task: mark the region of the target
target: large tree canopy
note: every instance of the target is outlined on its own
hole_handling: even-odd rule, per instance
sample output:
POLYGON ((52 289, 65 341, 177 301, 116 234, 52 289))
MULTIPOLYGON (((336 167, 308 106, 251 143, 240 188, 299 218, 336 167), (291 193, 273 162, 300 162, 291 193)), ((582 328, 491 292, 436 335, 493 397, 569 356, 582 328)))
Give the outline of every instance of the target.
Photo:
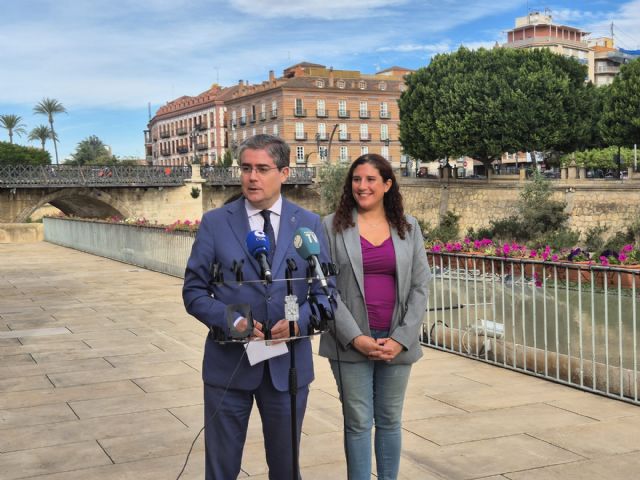
POLYGON ((92 135, 79 142, 74 153, 71 155, 72 159, 64 163, 75 165, 82 165, 86 164, 103 165, 114 163, 115 159, 110 153, 108 149, 101 139, 94 135, 92 135))
POLYGON ((0 165, 46 165, 51 163, 51 159, 48 152, 32 147, 27 147, 0 141, 0 165))
POLYGON ((501 48, 471 51, 461 47, 456 53, 434 56, 429 66, 419 69, 407 78, 408 87, 399 100, 400 112, 400 138, 405 151, 414 157, 426 160, 465 155, 481 161, 487 166, 505 152, 563 150, 589 145, 593 140, 593 131, 591 127, 593 102, 588 97, 585 84, 586 68, 576 61, 544 50, 520 50, 501 48))
POLYGON ((612 84, 606 88, 602 106, 603 110, 600 122, 600 126, 603 138, 607 144, 618 146, 629 146, 640 143, 640 58, 622 66, 619 74, 615 77, 612 84))

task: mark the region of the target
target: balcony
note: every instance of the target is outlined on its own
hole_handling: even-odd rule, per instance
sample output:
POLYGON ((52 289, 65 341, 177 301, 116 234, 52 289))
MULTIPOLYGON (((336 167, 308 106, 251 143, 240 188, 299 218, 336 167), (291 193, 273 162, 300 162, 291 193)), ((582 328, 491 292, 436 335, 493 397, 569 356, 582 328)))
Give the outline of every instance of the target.
POLYGON ((266 121, 266 112, 261 112, 259 116, 259 119, 261 122, 266 121))
POLYGON ((232 129, 238 128, 237 127, 237 120, 232 120, 230 124, 232 129))
POLYGON ((619 73, 620 69, 620 67, 616 66, 597 66, 596 69, 596 73, 617 74, 619 73))
POLYGON ((328 115, 328 111, 324 110, 316 110, 316 116, 319 118, 326 118, 330 115, 328 115))
POLYGON ((271 119, 276 119, 278 116, 278 110, 276 109, 272 110, 270 115, 271 119))
POLYGON ((366 119, 370 118, 370 111, 368 110, 360 110, 359 113, 359 118, 362 119, 366 119))
POLYGON ((350 141, 351 139, 351 134, 349 133, 340 133, 338 139, 340 141, 350 141))
POLYGON ((161 156, 166 157, 171 155, 170 151, 168 150, 161 150, 160 152, 161 156))
POLYGON ((321 133, 317 133, 315 137, 316 141, 327 141, 328 139, 328 135, 325 133, 319 134, 321 133))
POLYGON ((171 136, 169 131, 161 131, 159 135, 160 135, 160 138, 165 139, 165 138, 169 138, 171 136))
POLYGON ((208 146, 206 142, 204 143, 197 143, 196 146, 196 150, 200 151, 204 150, 208 150, 209 147, 208 146))
POLYGON ((306 141, 308 137, 307 134, 308 133, 300 132, 296 132, 295 136, 295 140, 297 140, 306 141))
POLYGON ((381 135, 380 140, 384 145, 388 146, 390 142, 390 138, 387 136, 382 136, 381 135))
POLYGON ((305 109, 301 109, 295 108, 294 111, 293 115, 296 117, 306 117, 307 115, 307 110, 305 109))
POLYGON ((257 117, 253 116, 249 118, 251 119, 248 121, 252 124, 256 123, 256 118, 257 117))
POLYGON ((247 124, 247 118, 245 117, 241 117, 239 121, 240 125, 243 126, 247 124))
POLYGON ((195 126, 194 128, 200 131, 208 130, 206 129, 208 128, 205 122, 200 122, 202 123, 195 124, 195 126))
POLYGON ((364 141, 366 142, 371 141, 371 134, 362 134, 361 132, 360 137, 360 141, 364 141))
POLYGON ((379 118, 382 119, 390 119, 391 117, 389 112, 383 112, 381 111, 379 115, 379 118))
POLYGON ((187 146, 177 146, 176 151, 179 154, 185 154, 189 152, 189 147, 187 146))
POLYGON ((341 118, 350 118, 350 111, 346 110, 338 110, 338 117, 341 118))
POLYGON ((188 131, 187 127, 178 127, 176 131, 177 135, 185 135, 189 132, 188 131))

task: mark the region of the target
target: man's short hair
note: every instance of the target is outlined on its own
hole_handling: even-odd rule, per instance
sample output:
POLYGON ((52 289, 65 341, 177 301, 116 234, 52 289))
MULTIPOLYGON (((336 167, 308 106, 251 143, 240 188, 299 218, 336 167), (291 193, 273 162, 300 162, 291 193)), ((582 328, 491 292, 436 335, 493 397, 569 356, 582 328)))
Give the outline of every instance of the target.
POLYGON ((276 166, 280 169, 289 166, 290 160, 290 149, 287 143, 278 137, 266 134, 258 134, 244 140, 238 148, 237 157, 241 164, 243 152, 248 149, 255 150, 265 150, 267 153, 273 160, 276 166))

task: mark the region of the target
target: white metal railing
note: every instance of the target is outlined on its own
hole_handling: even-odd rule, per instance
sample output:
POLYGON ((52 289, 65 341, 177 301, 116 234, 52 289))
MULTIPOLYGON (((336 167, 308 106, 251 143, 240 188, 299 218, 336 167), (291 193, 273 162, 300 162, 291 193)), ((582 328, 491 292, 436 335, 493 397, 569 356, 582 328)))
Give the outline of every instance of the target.
POLYGON ((194 232, 167 232, 161 228, 108 223, 80 220, 45 217, 43 221, 44 225, 44 239, 48 242, 104 257, 182 278, 195 236, 194 232))
POLYGON ((638 351, 638 319, 640 284, 640 270, 582 264, 542 262, 527 260, 443 253, 429 255, 433 275, 430 285, 429 303, 424 321, 421 340, 426 345, 611 397, 640 405, 639 396, 638 351))

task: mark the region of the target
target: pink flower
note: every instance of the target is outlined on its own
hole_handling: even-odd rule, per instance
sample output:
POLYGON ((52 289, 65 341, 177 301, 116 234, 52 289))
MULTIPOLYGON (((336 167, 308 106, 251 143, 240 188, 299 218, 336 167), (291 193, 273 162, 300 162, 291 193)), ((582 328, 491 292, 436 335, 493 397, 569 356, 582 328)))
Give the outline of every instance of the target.
POLYGON ((536 258, 538 253, 537 254, 537 249, 536 251, 535 249, 530 251, 530 257, 532 258, 536 258))
POLYGON ((631 252, 633 249, 634 248, 632 244, 627 244, 622 247, 622 252, 627 253, 631 252))
POLYGON ((474 240, 473 244, 475 249, 480 249, 483 245, 481 241, 479 240, 474 240))
POLYGON ((465 237, 464 240, 463 240, 466 245, 468 245, 472 242, 471 241, 468 237, 465 237))
POLYGON ((442 249, 442 246, 438 244, 433 246, 432 249, 434 253, 440 253, 442 249))
POLYGON ((511 246, 509 244, 505 244, 504 246, 503 244, 502 250, 504 254, 504 255, 508 255, 511 251, 511 246))
POLYGON ((453 246, 454 250, 458 251, 462 250, 462 244, 460 242, 456 242, 453 246))
POLYGON ((446 248, 447 252, 449 252, 453 251, 453 245, 450 243, 446 243, 445 246, 445 250, 446 248))
POLYGON ((541 256, 543 261, 546 261, 549 257, 550 253, 549 251, 545 249, 541 256))
POLYGON ((600 261, 603 266, 608 266, 609 264, 608 258, 605 256, 600 256, 600 261))
POLYGON ((556 254, 553 254, 552 257, 552 261, 557 262, 559 258, 560 257, 556 254))
POLYGON ((618 256, 618 261, 623 262, 627 260, 629 258, 624 253, 620 253, 618 256))
POLYGON ((191 221, 189 220, 185 220, 184 223, 184 225, 189 226, 187 225, 191 225, 191 221))

